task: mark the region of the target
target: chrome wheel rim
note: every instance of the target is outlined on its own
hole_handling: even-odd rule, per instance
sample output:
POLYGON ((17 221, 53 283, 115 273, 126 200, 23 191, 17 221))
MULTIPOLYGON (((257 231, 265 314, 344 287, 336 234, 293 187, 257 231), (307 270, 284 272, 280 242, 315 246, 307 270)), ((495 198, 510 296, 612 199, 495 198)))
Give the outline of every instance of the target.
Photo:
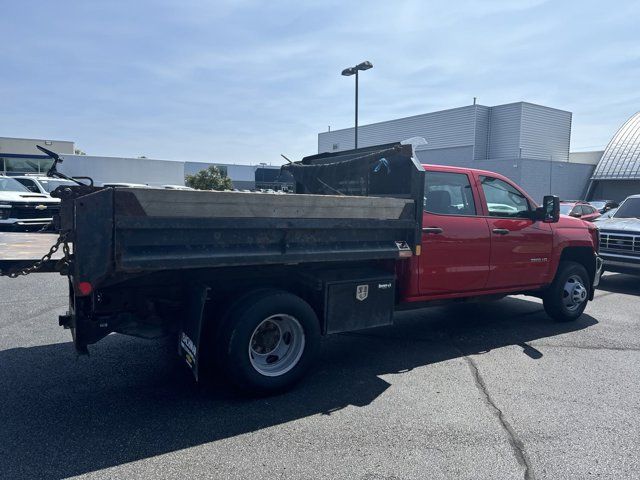
POLYGON ((295 317, 285 314, 275 314, 263 320, 254 330, 250 339, 248 352, 250 361, 254 369, 262 375, 272 377, 283 375, 296 366, 300 359, 305 348, 305 337, 303 328, 295 317))
POLYGON ((582 279, 577 275, 571 275, 566 281, 563 290, 563 305, 570 311, 576 311, 587 299, 588 295, 588 291, 582 282, 582 279))

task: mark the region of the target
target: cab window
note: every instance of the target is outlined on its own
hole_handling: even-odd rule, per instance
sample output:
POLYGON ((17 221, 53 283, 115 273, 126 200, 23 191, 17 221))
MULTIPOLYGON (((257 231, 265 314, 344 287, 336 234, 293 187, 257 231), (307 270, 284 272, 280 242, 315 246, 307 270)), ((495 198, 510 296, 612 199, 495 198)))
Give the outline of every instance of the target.
POLYGON ((471 216, 476 215, 476 209, 471 186, 468 176, 464 174, 445 172, 433 172, 427 171, 425 177, 425 193, 424 208, 426 212, 445 215, 462 215, 471 216))
POLYGON ((480 176, 480 179, 487 205, 489 216, 504 217, 526 218, 530 210, 530 206, 526 197, 517 189, 508 183, 497 178, 486 176, 480 176))
POLYGON ((36 193, 40 193, 38 187, 33 180, 27 179, 17 178, 19 179, 15 179, 22 184, 30 191, 36 193))

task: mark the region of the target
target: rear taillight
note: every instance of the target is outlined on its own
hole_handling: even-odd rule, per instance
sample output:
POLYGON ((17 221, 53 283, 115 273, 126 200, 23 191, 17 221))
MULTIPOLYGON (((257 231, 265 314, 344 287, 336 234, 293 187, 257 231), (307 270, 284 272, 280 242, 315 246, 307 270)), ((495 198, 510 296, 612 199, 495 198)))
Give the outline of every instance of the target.
POLYGON ((77 289, 78 293, 82 296, 87 296, 91 294, 93 290, 93 288, 90 282, 79 282, 77 285, 77 289))

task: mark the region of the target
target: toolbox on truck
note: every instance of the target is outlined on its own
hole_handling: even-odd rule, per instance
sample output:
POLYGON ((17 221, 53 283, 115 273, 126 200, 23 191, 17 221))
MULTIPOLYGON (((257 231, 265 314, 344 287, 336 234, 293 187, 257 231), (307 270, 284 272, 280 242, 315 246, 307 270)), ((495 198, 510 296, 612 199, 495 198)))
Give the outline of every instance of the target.
POLYGON ((343 269, 332 270, 312 271, 302 276, 303 280, 312 285, 313 289, 321 293, 324 309, 323 334, 329 334, 352 331, 392 324, 394 307, 396 300, 395 275, 382 269, 366 268, 357 268, 347 271, 343 269))

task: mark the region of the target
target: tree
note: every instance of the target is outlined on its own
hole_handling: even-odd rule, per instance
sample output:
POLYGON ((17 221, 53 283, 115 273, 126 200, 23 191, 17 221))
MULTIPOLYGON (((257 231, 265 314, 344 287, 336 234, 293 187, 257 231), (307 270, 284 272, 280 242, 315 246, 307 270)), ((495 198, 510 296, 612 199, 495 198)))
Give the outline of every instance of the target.
POLYGON ((218 167, 211 165, 207 169, 199 171, 194 175, 187 175, 185 178, 185 184, 192 188, 200 190, 229 190, 233 188, 233 185, 231 179, 222 173, 218 167))
POLYGON ((79 148, 75 148, 74 150, 74 154, 77 155, 86 155, 86 153, 80 149, 79 148))

